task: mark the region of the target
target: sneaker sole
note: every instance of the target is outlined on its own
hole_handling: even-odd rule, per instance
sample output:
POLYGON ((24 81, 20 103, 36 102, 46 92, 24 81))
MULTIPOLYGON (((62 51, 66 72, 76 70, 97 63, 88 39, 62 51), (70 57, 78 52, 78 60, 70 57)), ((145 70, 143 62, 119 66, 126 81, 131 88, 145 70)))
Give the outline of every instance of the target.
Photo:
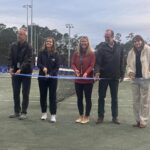
POLYGON ((47 120, 47 118, 39 118, 43 121, 47 120))

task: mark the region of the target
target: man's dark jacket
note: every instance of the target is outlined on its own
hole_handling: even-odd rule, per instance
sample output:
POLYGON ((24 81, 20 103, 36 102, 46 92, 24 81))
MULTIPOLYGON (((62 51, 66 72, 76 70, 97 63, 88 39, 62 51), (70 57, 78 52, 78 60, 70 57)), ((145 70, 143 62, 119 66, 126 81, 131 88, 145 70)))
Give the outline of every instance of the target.
POLYGON ((114 42, 114 45, 112 49, 106 42, 103 42, 99 44, 98 49, 96 53, 96 60, 95 73, 100 73, 100 78, 107 78, 116 79, 123 78, 124 76, 124 60, 123 47, 118 43, 114 42))
POLYGON ((20 42, 16 42, 12 44, 10 50, 8 60, 8 64, 9 68, 13 68, 14 69, 14 73, 19 69, 21 69, 21 73, 26 74, 32 73, 32 49, 30 45, 26 42, 25 42, 22 44, 18 43, 20 42))

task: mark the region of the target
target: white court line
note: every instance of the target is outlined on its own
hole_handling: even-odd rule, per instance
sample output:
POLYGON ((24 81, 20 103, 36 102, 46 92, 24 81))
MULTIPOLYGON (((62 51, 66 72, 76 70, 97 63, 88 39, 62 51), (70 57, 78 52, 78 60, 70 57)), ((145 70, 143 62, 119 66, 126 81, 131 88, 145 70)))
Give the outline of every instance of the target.
MULTIPOLYGON (((0 102, 13 102, 13 100, 0 100, 0 102)), ((31 102, 35 103, 36 102, 41 102, 37 100, 38 101, 30 101, 29 99, 29 104, 31 102)))
MULTIPOLYGON (((71 105, 77 105, 77 103, 71 102, 69 103, 62 101, 58 103, 61 103, 71 105)), ((117 106, 126 107, 130 107, 130 105, 120 105, 120 104, 117 106)), ((91 104, 94 106, 98 106, 98 104, 91 104)), ((107 106, 111 106, 111 104, 104 104, 107 106)), ((131 106, 132 106, 132 105, 131 104, 131 106)))
MULTIPOLYGON (((64 103, 62 104, 73 105, 77 105, 77 103, 71 102, 70 103, 63 101, 61 101, 57 103, 60 103, 58 104, 64 103)), ((13 102, 13 100, 0 100, 0 102, 13 102)), ((119 105, 117 106, 126 107, 130 107, 131 106, 132 108, 132 105, 119 105)), ((30 102, 33 103, 39 103, 39 101, 35 101, 31 100, 33 101, 29 101, 30 104, 30 102)), ((98 104, 91 104, 94 106, 98 106, 98 104)), ((104 104, 107 106, 111 106, 111 104, 104 104)))
MULTIPOLYGON (((73 96, 70 98, 76 99, 78 98, 73 96)), ((98 98, 92 98, 92 100, 98 100, 98 98)), ((126 102, 132 102, 132 100, 126 100, 126 102)), ((106 99, 106 100, 109 99, 107 100, 111 99, 111 97, 106 99)), ((121 100, 120 98, 119 100, 121 100)))

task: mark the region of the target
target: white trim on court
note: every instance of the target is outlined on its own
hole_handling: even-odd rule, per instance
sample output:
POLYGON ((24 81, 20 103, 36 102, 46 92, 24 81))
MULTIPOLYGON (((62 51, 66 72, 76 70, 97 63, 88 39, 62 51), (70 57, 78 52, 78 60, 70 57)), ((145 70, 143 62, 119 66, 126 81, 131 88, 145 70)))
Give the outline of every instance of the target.
MULTIPOLYGON (((73 102, 63 101, 58 102, 60 105, 62 103, 68 105, 77 105, 77 103, 73 102)), ((0 100, 0 102, 13 102, 13 100, 0 100)), ((124 107, 132 107, 132 105, 120 105, 119 103, 119 106, 124 107)), ((29 101, 29 103, 39 103, 38 99, 37 101, 31 100, 33 101, 29 101)), ((94 106, 98 106, 98 104, 91 104, 94 106)), ((107 106, 111 106, 111 104, 104 104, 107 106)))

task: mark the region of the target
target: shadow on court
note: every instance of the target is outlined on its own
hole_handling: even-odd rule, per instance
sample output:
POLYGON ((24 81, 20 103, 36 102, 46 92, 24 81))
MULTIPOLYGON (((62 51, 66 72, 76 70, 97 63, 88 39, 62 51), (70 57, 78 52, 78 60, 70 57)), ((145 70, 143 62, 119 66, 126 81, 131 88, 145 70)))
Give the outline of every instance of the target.
MULTIPOLYGON (((120 84, 119 93, 119 118, 121 122, 121 125, 116 125, 111 123, 110 99, 109 90, 106 100, 106 108, 105 119, 104 123, 100 125, 96 125, 95 122, 97 118, 97 84, 95 84, 92 98, 93 104, 91 112, 90 123, 85 125, 77 124, 76 125, 75 120, 78 116, 78 114, 75 95, 65 99, 58 104, 57 123, 53 124, 48 121, 41 121, 40 118, 41 115, 39 103, 39 95, 37 82, 35 79, 32 83, 29 106, 28 111, 28 119, 23 121, 15 119, 9 119, 8 115, 13 112, 12 92, 10 79, 0 79, 0 150, 150 150, 150 126, 144 129, 133 128, 131 124, 135 123, 132 110, 132 103, 131 90, 129 82, 124 82, 120 84)), ((63 87, 59 87, 59 91, 66 86, 67 85, 63 85, 63 87)))

